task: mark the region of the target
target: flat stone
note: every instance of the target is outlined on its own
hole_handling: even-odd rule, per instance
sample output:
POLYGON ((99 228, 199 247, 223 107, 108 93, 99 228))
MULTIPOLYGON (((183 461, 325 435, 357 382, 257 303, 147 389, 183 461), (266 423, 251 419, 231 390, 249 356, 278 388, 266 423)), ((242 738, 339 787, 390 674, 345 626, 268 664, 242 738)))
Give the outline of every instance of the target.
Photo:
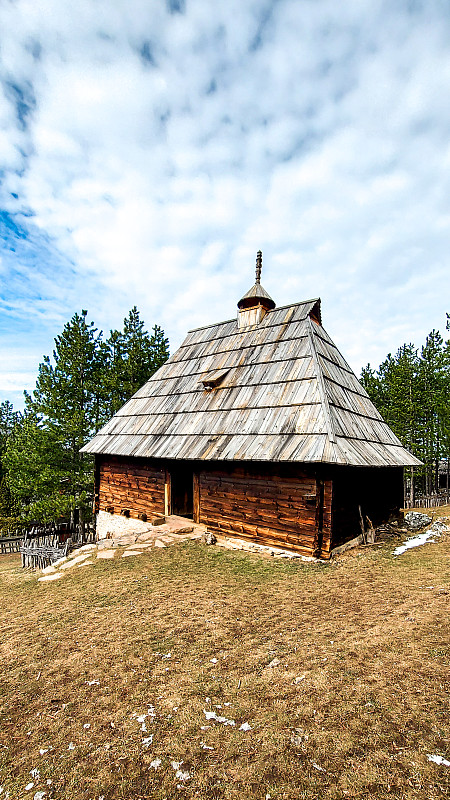
POLYGON ((53 573, 55 574, 51 574, 43 576, 39 578, 38 579, 39 582, 45 582, 54 581, 59 579, 63 577, 64 573, 58 572, 53 573))
POLYGON ((56 573, 57 570, 56 569, 53 565, 50 565, 48 566, 42 570, 42 572, 44 575, 56 573))
POLYGON ((156 539, 154 545, 155 547, 164 548, 168 546, 164 543, 164 542, 159 539, 156 539))
POLYGON ((91 551, 91 550, 96 549, 97 545, 93 543, 89 543, 89 544, 84 545, 77 549, 77 552, 80 553, 91 551))
POLYGON ((141 551, 137 550, 133 550, 129 549, 131 550, 127 550, 122 553, 122 558, 133 556, 141 555, 144 553, 141 551))
POLYGON ((78 568, 83 567, 87 565, 91 565, 95 562, 90 559, 89 559, 77 564, 77 566, 78 568))
POLYGON ((66 563, 62 564, 60 568, 63 570, 66 570, 71 568, 82 562, 89 558, 89 556, 87 553, 82 555, 69 559, 66 563))
POLYGON ((115 546, 125 546, 130 545, 136 543, 138 536, 134 533, 129 534, 118 536, 119 537, 114 537, 113 541, 115 546))
POLYGON ((137 541, 138 543, 150 541, 153 542, 154 538, 159 534, 153 531, 149 531, 138 536, 137 541))
POLYGON ((140 542, 127 548, 127 550, 144 550, 152 547, 153 545, 153 541, 148 541, 144 542, 140 542))
POLYGON ((54 567, 58 567, 69 560, 68 557, 63 557, 57 560, 58 561, 53 562, 52 566, 54 567))
POLYGON ((106 549, 97 552, 97 559, 114 559, 115 555, 115 550, 111 549, 106 550, 106 549))

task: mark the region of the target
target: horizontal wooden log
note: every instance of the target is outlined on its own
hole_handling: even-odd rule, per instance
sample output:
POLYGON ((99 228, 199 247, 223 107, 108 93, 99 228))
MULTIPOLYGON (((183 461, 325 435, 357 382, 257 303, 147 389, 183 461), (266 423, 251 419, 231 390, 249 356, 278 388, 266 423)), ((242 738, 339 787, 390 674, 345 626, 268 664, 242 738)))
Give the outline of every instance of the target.
POLYGON ((200 517, 201 522, 209 527, 212 526, 234 531, 238 533, 247 532, 256 537, 267 535, 267 531, 272 531, 278 541, 297 540, 303 540, 307 543, 313 543, 317 532, 312 528, 308 529, 304 528, 291 529, 287 529, 286 526, 282 526, 239 518, 234 519, 205 512, 202 510, 200 517))

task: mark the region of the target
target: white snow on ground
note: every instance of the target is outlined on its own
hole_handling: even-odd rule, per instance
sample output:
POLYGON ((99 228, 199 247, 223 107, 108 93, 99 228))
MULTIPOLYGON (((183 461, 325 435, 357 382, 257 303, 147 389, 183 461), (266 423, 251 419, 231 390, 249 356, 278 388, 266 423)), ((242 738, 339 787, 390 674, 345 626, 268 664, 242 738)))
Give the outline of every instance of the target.
POLYGON ((428 754, 427 757, 428 760, 437 764, 440 765, 450 766, 450 761, 449 761, 441 756, 437 755, 428 754))
POLYGON ((434 537, 439 537, 442 532, 450 530, 447 524, 447 518, 442 518, 434 521, 432 525, 425 531, 409 539, 403 544, 399 546, 393 551, 393 555, 399 555, 403 553, 407 550, 424 544, 428 541, 432 542, 436 541, 434 537))
POLYGON ((427 531, 417 535, 407 540, 404 544, 397 547, 393 552, 394 555, 399 555, 410 549, 424 544, 431 539, 432 543, 435 539, 430 537, 437 536, 441 535, 435 531, 427 531))
POLYGON ((235 721, 222 716, 219 716, 213 711, 202 710, 205 716, 208 721, 213 720, 222 723, 226 726, 235 726, 235 721))

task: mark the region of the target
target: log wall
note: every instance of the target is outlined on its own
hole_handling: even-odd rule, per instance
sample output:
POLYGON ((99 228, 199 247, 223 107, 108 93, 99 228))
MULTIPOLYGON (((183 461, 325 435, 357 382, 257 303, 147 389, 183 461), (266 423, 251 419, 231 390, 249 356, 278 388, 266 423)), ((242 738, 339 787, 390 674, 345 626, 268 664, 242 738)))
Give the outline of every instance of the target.
POLYGON ((271 546, 285 547, 307 555, 320 554, 325 557, 329 556, 331 537, 331 481, 323 481, 323 509, 320 509, 321 494, 318 481, 312 471, 308 474, 295 468, 288 469, 280 465, 241 468, 233 467, 200 471, 198 480, 199 506, 199 521, 207 525, 210 530, 271 546))
POLYGON ((156 513, 164 514, 165 502, 165 468, 144 459, 123 459, 119 457, 108 456, 101 460, 98 465, 98 509, 119 515, 124 511, 128 511, 130 517, 135 519, 142 518, 142 514, 150 515, 156 513))

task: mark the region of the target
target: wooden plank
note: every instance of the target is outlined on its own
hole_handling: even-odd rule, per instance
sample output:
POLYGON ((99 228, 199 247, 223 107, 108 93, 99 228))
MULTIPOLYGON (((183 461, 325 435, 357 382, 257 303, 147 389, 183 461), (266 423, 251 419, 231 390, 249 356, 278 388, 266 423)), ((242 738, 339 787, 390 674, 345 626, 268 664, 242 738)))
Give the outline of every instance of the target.
POLYGON ((193 521, 198 524, 200 520, 200 479, 198 471, 194 471, 193 476, 193 521))

